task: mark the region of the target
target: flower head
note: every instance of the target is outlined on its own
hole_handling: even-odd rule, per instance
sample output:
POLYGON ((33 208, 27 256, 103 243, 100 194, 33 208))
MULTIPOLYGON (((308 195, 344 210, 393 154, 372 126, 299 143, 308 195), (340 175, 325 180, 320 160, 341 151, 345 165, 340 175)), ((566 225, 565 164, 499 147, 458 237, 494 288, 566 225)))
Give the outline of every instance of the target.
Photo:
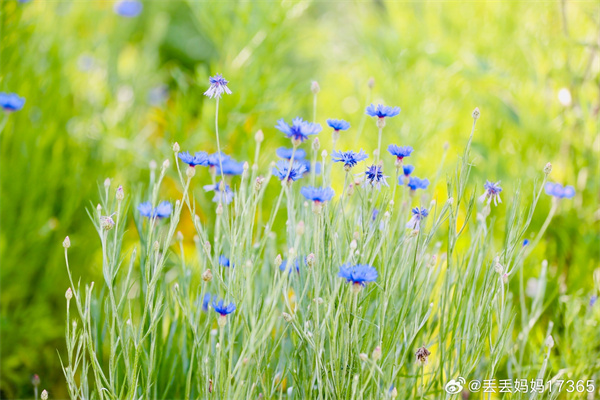
POLYGON ((206 312, 208 311, 208 307, 210 303, 211 297, 212 297, 210 293, 206 293, 203 298, 202 305, 202 309, 205 313, 206 312))
POLYGON ((218 183, 211 185, 205 185, 204 188, 205 191, 214 191, 215 194, 212 200, 212 202, 229 204, 233 199, 233 193, 230 188, 226 183, 222 181, 218 183))
POLYGON ((317 187, 306 186, 301 188, 300 193, 308 200, 321 203, 323 202, 330 201, 334 197, 335 193, 333 189, 329 187, 317 187))
MULTIPOLYGON (((426 189, 430 183, 428 179, 421 179, 417 177, 410 177, 408 182, 407 185, 410 189, 411 191, 415 191, 418 189, 426 189)), ((402 185, 401 181, 401 177, 399 180, 399 184, 402 185)))
POLYGON ((366 109, 366 114, 373 117, 383 118, 388 117, 394 117, 400 113, 400 107, 396 107, 386 106, 379 104, 375 106, 371 103, 366 109))
POLYGON ((219 258, 219 265, 220 265, 224 267, 234 267, 236 266, 232 263, 230 261, 225 255, 220 255, 219 258))
POLYGON ((403 165, 403 173, 405 177, 409 177, 414 170, 414 166, 410 165, 406 164, 408 165, 403 165))
POLYGON ((142 12, 143 6, 141 2, 136 0, 122 0, 115 3, 114 8, 115 13, 121 16, 130 18, 138 16, 142 12))
POLYGON ((348 283, 352 283, 357 290, 360 290, 360 288, 365 286, 370 282, 375 281, 378 276, 377 270, 369 265, 360 264, 356 265, 344 264, 339 269, 338 277, 344 278, 348 283))
POLYGON ((479 200, 482 202, 487 199, 489 205, 492 200, 496 206, 498 202, 501 203, 500 194, 502 190, 500 186, 500 181, 494 183, 489 181, 484 184, 485 192, 480 196, 479 200))
POLYGON ((286 161, 280 161, 276 163, 276 168, 273 168, 273 174, 278 177, 281 181, 285 180, 287 176, 287 181, 290 182, 300 179, 307 170, 306 165, 300 162, 294 161, 290 170, 290 163, 286 161))
POLYGON ((364 160, 368 158, 368 156, 362 149, 357 153, 351 150, 346 152, 338 151, 333 151, 332 156, 332 160, 335 162, 343 162, 345 170, 349 170, 355 166, 359 162, 364 160))
POLYGON ((428 209, 416 207, 411 210, 412 214, 412 217, 406 225, 406 227, 410 229, 419 230, 420 228, 420 222, 429 215, 428 209))
POLYGON ((225 316, 232 313, 236 310, 236 305, 232 302, 225 306, 223 300, 220 300, 217 304, 216 300, 213 300, 212 304, 213 310, 222 316, 225 316))
POLYGON ((161 202, 156 208, 153 208, 151 202, 147 201, 139 204, 138 206, 138 210, 142 216, 149 218, 165 218, 169 217, 172 212, 172 206, 170 202, 166 201, 161 202))
POLYGON ((220 98, 223 93, 230 94, 233 92, 227 86, 229 82, 219 73, 214 76, 209 78, 210 88, 203 94, 211 98, 220 98))
POLYGON ((302 142, 308 139, 308 135, 313 135, 319 133, 322 129, 320 124, 315 123, 311 123, 303 120, 299 117, 297 117, 292 120, 292 126, 285 123, 284 119, 280 119, 275 127, 277 129, 284 133, 287 137, 291 139, 295 142, 302 142))
POLYGON ((279 267, 280 271, 285 272, 287 271, 290 275, 294 268, 297 273, 301 272, 300 271, 300 263, 298 258, 297 257, 293 265, 290 262, 288 266, 288 260, 284 259, 279 267))
POLYGON ((365 178, 368 183, 373 187, 379 189, 381 188, 381 185, 389 186, 386 180, 387 176, 383 175, 383 168, 381 165, 377 165, 373 164, 367 168, 365 174, 365 178))
POLYGON ((224 163, 232 158, 222 152, 219 153, 214 153, 207 156, 207 165, 210 167, 219 167, 220 164, 226 164, 224 163))
POLYGON ((350 128, 350 124, 347 121, 343 120, 331 119, 327 119, 327 121, 326 121, 328 125, 329 126, 336 131, 348 130, 350 128))
POLYGON ((414 149, 410 146, 398 146, 393 144, 388 146, 388 150, 392 155, 396 156, 398 160, 403 160, 403 158, 410 156, 414 149))
POLYGON ((431 354, 429 350, 424 346, 423 346, 417 350, 415 354, 417 363, 422 366, 427 364, 428 362, 428 358, 431 354))
POLYGON ((568 185, 563 187, 560 183, 556 183, 548 182, 545 186, 545 191, 547 194, 556 198, 572 198, 575 194, 575 190, 573 186, 568 185))
POLYGON ((206 152, 196 152, 193 156, 188 152, 181 152, 183 153, 178 153, 178 157, 185 163, 187 163, 190 167, 194 167, 198 165, 204 166, 208 165, 208 157, 206 152))
MULTIPOLYGON (((244 163, 242 162, 238 162, 232 159, 227 160, 222 162, 222 173, 225 175, 240 175, 243 173, 243 169, 244 163)), ((221 169, 217 164, 216 169, 217 175, 221 175, 221 169)))
POLYGON ((277 156, 283 159, 285 159, 290 160, 292 156, 292 152, 294 155, 294 160, 304 160, 306 156, 306 154, 305 150, 301 149, 296 149, 294 153, 292 148, 279 147, 276 151, 277 156))
POLYGON ((22 109, 25 103, 25 99, 13 93, 8 93, 0 92, 0 106, 4 111, 9 112, 17 111, 22 109))

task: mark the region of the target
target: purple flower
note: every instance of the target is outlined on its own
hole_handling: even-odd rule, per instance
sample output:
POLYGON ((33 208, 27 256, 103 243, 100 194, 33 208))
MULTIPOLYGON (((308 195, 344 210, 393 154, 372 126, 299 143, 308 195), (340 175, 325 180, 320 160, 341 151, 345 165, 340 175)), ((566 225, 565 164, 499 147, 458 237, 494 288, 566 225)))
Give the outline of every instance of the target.
MULTIPOLYGON (((293 150, 294 149, 290 148, 281 147, 276 150, 276 155, 281 158, 284 159, 290 160, 292 155, 293 150)), ((305 159, 306 155, 306 154, 305 150, 301 149, 297 149, 294 153, 294 160, 301 160, 305 159)))
POLYGON ((211 98, 220 98, 223 93, 230 94, 233 92, 227 86, 229 82, 219 73, 214 76, 209 78, 210 88, 203 94, 211 98))
POLYGON ((428 209, 416 207, 411 210, 412 214, 412 217, 406 225, 406 227, 410 229, 419 230, 420 228, 420 222, 429 215, 428 209))
POLYGON ((299 117, 297 117, 292 120, 292 125, 288 125, 283 119, 280 119, 275 127, 277 129, 284 133, 288 138, 292 139, 293 142, 303 142, 308 139, 308 135, 313 135, 319 133, 322 129, 320 124, 312 123, 303 120, 299 117))
POLYGON ((399 161, 403 160, 403 158, 410 156, 414 149, 410 146, 401 146, 393 145, 393 144, 388 146, 388 150, 392 155, 396 156, 399 161))
POLYGON ((564 198, 572 198, 575 194, 575 190, 573 186, 568 185, 564 187, 559 183, 548 182, 545 186, 545 192, 549 195, 559 199, 564 198))
POLYGON ((183 152, 178 154, 178 156, 183 162, 188 164, 190 167, 194 167, 198 165, 204 166, 208 165, 208 157, 206 152, 196 152, 193 157, 189 152, 183 152))
MULTIPOLYGON (((417 177, 410 177, 408 182, 407 185, 410 189, 410 190, 414 192, 418 189, 426 189, 430 183, 428 179, 421 179, 417 177)), ((399 184, 402 185, 402 177, 400 177, 399 180, 399 184)))
POLYGON ((480 196, 479 201, 484 202, 487 198, 488 204, 493 200, 496 206, 498 202, 501 203, 500 194, 502 190, 500 186, 500 181, 493 183, 487 180, 485 184, 484 183, 485 193, 480 196))
POLYGON ((204 188, 205 191, 214 191, 215 194, 212 200, 212 202, 229 204, 233 199, 233 193, 230 188, 226 183, 222 181, 216 184, 210 185, 205 185, 204 188))
POLYGON ((136 0, 122 0, 115 3, 114 8, 115 13, 121 16, 130 18, 138 16, 142 12, 143 6, 141 2, 136 0))
POLYGON ((287 181, 290 182, 300 179, 307 170, 305 165, 299 162, 295 161, 293 162, 291 170, 289 169, 290 163, 286 161, 280 161, 276 163, 276 168, 273 168, 273 174, 278 177, 281 181, 285 180, 287 176, 287 181))
POLYGON ((368 155, 361 149, 358 153, 351 151, 344 151, 346 152, 338 151, 332 151, 332 160, 335 162, 344 162, 344 167, 348 172, 352 168, 359 162, 364 160, 368 158, 368 155))
POLYGON ((350 124, 347 121, 343 120, 331 119, 327 119, 327 123, 330 127, 336 131, 347 130, 350 128, 350 124))
POLYGON ((366 109, 366 114, 373 117, 383 118, 388 117, 394 117, 400 113, 400 107, 396 107, 386 106, 379 104, 375 106, 371 103, 366 109))
POLYGON ((236 307, 234 303, 230 303, 226 306, 225 307, 224 302, 225 301, 221 300, 217 303, 214 299, 212 303, 213 310, 222 316, 225 316, 232 313, 236 310, 236 307))
POLYGON ((8 93, 0 92, 0 106, 4 111, 8 112, 12 112, 20 110, 24 107, 25 99, 21 97, 14 93, 8 93))
POLYGON ((301 188, 300 192, 306 199, 311 201, 320 203, 330 201, 334 197, 335 193, 333 189, 329 187, 321 187, 317 188, 309 186, 306 186, 301 188))
POLYGON ((373 164, 367 168, 365 174, 365 178, 366 182, 370 184, 371 187, 375 188, 380 189, 382 185, 389 186, 386 180, 387 176, 383 175, 383 168, 381 165, 377 165, 373 164))
POLYGON ((376 269, 369 265, 360 264, 356 265, 344 264, 339 269, 338 277, 344 278, 348 283, 352 283, 358 291, 363 287, 370 282, 374 282, 377 278, 378 274, 376 269))

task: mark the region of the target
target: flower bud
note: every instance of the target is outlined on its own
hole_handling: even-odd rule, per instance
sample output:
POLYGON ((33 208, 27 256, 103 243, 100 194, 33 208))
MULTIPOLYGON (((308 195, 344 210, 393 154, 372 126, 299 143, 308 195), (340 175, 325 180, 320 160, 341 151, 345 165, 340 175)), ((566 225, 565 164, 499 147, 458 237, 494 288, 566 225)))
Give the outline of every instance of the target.
POLYGON ((352 196, 352 195, 354 192, 354 185, 352 184, 351 183, 348 187, 347 191, 347 195, 348 197, 352 196))
POLYGON ((70 248, 71 245, 69 236, 66 236, 63 242, 63 247, 66 249, 70 248))
POLYGON ((380 359, 382 354, 382 350, 380 346, 378 346, 373 350, 372 354, 372 358, 375 362, 379 360, 380 359))
POLYGON ((324 159, 326 159, 328 155, 328 154, 327 150, 323 150, 321 154, 321 157, 324 159))
POLYGON ((391 391, 390 392, 390 397, 393 399, 397 397, 398 396, 398 392, 396 387, 393 387, 391 391))
POLYGON ((41 393, 41 400, 47 400, 48 398, 48 394, 47 390, 44 389, 41 393))
POLYGON ((256 142, 259 143, 263 142, 264 138, 264 134, 262 130, 259 129, 255 134, 255 136, 254 137, 256 142))
POLYGON ((208 282, 210 282, 213 278, 213 274, 211 270, 209 269, 207 269, 207 270, 203 272, 201 276, 203 281, 208 282))
POLYGON ((169 159, 165 159, 163 162, 162 167, 163 170, 167 169, 170 165, 170 161, 169 159))
POLYGON ((211 251, 211 245, 209 241, 205 241, 204 246, 205 251, 206 251, 209 255, 211 251))
POLYGON ((357 246, 358 248, 357 242, 356 240, 352 240, 350 244, 350 248, 352 251, 356 250, 357 246))
POLYGON ((472 117, 475 121, 476 120, 480 117, 480 111, 477 106, 473 111, 472 113, 472 117))
POLYGON ((368 359, 368 355, 365 353, 361 353, 360 352, 359 357, 362 361, 367 361, 368 359))
POLYGON ((303 221, 299 221, 296 227, 296 233, 298 236, 302 236, 304 234, 305 230, 305 225, 303 221))
POLYGON ((101 216, 100 219, 100 224, 103 229, 107 231, 112 229, 114 227, 115 223, 111 216, 101 216))
POLYGON ((121 201, 124 199, 124 192, 121 184, 117 189, 115 197, 116 197, 116 200, 120 202, 121 201))
POLYGON ((176 239, 178 242, 182 242, 184 238, 184 237, 181 231, 178 231, 176 235, 176 239))
POLYGON ((172 148, 175 153, 178 153, 180 150, 180 144, 179 146, 178 142, 176 142, 174 143, 172 148))
POLYGON ((104 186, 107 190, 110 186, 111 182, 110 178, 106 178, 104 182, 104 186))
POLYGON ((70 301, 73 296, 72 290, 70 287, 66 290, 65 297, 68 300, 66 301, 70 301))
POLYGON ((545 345, 549 348, 555 347, 554 346, 554 340, 552 336, 553 335, 549 335, 546 339, 545 341, 545 345))
POLYGON ((545 166, 543 170, 543 171, 546 176, 550 174, 552 170, 552 165, 549 161, 545 166))
POLYGON ((416 358, 416 362, 421 366, 423 366, 427 364, 429 355, 431 354, 425 346, 423 346, 417 350, 415 354, 416 358))
POLYGON ((313 141, 312 145, 312 149, 315 151, 318 151, 320 147, 320 142, 317 136, 313 141))
POLYGON ((315 262, 315 257, 314 253, 310 253, 306 258, 306 263, 309 268, 311 268, 314 266, 315 262))
POLYGON ((266 179, 260 176, 256 178, 255 183, 255 189, 256 191, 260 191, 261 188, 263 183, 265 180, 266 179))
POLYGON ((223 214, 223 207, 222 203, 220 203, 217 206, 216 213, 219 217, 220 216, 223 214))
POLYGON ((155 241, 153 244, 153 249, 156 253, 157 252, 160 250, 160 245, 158 241, 155 241))
POLYGON ((367 83, 367 85, 369 89, 373 89, 375 84, 375 80, 374 77, 370 77, 367 83))
POLYGON ((151 160, 149 164, 149 169, 152 171, 156 170, 157 166, 157 164, 155 160, 151 160))
POLYGON ((191 179, 195 174, 196 172, 194 167, 192 166, 188 166, 188 168, 186 170, 186 176, 191 179))
POLYGON ((285 321, 287 322, 291 322, 293 318, 291 315, 285 312, 283 312, 282 315, 285 321))
POLYGON ((276 257, 274 262, 276 267, 278 268, 281 266, 283 259, 282 261, 282 257, 279 253, 276 257))
POLYGON ((313 94, 315 94, 319 93, 320 89, 320 87, 317 81, 312 81, 311 86, 311 90, 313 94))

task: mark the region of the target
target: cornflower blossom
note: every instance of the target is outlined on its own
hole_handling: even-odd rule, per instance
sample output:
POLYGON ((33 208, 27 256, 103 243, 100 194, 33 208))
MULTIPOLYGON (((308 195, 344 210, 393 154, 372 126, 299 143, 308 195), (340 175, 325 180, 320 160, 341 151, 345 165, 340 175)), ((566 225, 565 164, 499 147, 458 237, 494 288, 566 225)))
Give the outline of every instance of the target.
POLYGON ((24 107, 25 99, 21 97, 14 93, 8 93, 0 92, 0 107, 6 112, 12 112, 21 110, 24 107))
POLYGON ((365 179, 368 184, 373 188, 380 189, 382 185, 389 186, 386 180, 387 176, 383 175, 383 166, 374 164, 369 166, 364 174, 365 174, 365 179))
POLYGON ((292 156, 292 152, 294 155, 294 160, 304 160, 306 156, 306 153, 304 149, 296 149, 295 151, 291 148, 281 147, 276 150, 276 155, 281 158, 283 159, 290 160, 292 156))
POLYGON ((286 180, 287 176, 287 182, 290 183, 299 179, 302 178, 303 174, 307 171, 306 165, 296 161, 293 162, 291 170, 290 167, 290 163, 286 161, 279 161, 273 169, 273 174, 279 178, 282 181, 286 180))
POLYGON ((293 265, 288 265, 288 260, 284 259, 279 267, 279 268, 281 272, 285 272, 287 271, 290 275, 294 268, 297 273, 301 272, 300 271, 300 264, 299 259, 296 259, 293 265))
POLYGON ((321 125, 317 123, 312 123, 305 121, 299 117, 297 117, 292 120, 292 125, 288 125, 284 120, 285 119, 280 119, 275 127, 277 129, 284 133, 286 137, 290 138, 295 146, 307 140, 309 135, 314 135, 318 133, 322 130, 321 125))
POLYGON ((335 193, 333 189, 329 187, 321 187, 317 188, 309 186, 301 187, 300 193, 308 200, 313 202, 313 213, 319 214, 322 208, 322 204, 330 200, 334 197, 335 193))
POLYGON ((225 267, 235 267, 235 265, 231 263, 229 259, 224 255, 220 255, 219 258, 219 265, 225 267))
POLYGON ((231 157, 227 155, 222 152, 216 152, 218 153, 214 153, 207 156, 207 165, 212 168, 214 168, 219 167, 220 163, 224 163, 231 159, 231 157))
POLYGON ((413 215, 406 225, 407 228, 415 230, 419 230, 421 221, 425 219, 429 214, 428 210, 425 208, 414 207, 411 211, 413 215))
POLYGON ((388 146, 388 152, 393 155, 396 156, 396 166, 398 167, 403 164, 402 163, 404 158, 408 157, 412 154, 413 150, 414 149, 410 146, 398 146, 393 144, 388 146))
POLYGON ((216 184, 210 185, 206 185, 203 187, 205 191, 214 191, 215 194, 212 200, 212 202, 229 204, 233 199, 233 193, 230 188, 226 183, 222 181, 216 184))
MULTIPOLYGON (((418 189, 426 189, 430 183, 428 179, 421 179, 417 177, 410 177, 408 181, 407 186, 411 191, 411 193, 413 193, 418 189)), ((402 185, 401 178, 399 178, 399 184, 402 185)))
POLYGON ((213 300, 212 305, 215 312, 219 314, 218 320, 218 324, 221 328, 225 326, 227 322, 227 316, 235 311, 237 306, 232 302, 227 305, 225 305, 223 300, 220 300, 217 304, 216 300, 213 300))
POLYGON ((341 131, 350 129, 350 125, 347 121, 343 120, 331 119, 327 119, 327 122, 328 126, 338 132, 341 131))
POLYGON ((219 73, 214 76, 209 78, 210 88, 203 94, 211 98, 220 98, 223 93, 230 94, 233 92, 227 86, 229 82, 219 73))
POLYGON ((172 212, 172 206, 170 202, 166 201, 161 202, 156 208, 153 208, 151 202, 147 201, 139 204, 138 206, 138 210, 140 213, 140 215, 149 218, 154 218, 156 217, 160 219, 169 217, 172 212))
POLYGON ((500 181, 493 183, 488 181, 484 184, 485 192, 479 197, 479 201, 483 202, 487 199, 489 205, 493 199, 495 205, 499 204, 497 203, 502 203, 500 196, 502 189, 500 186, 500 181))
POLYGON ((143 5, 140 1, 134 0, 122 0, 115 3, 114 8, 114 12, 119 15, 124 17, 131 18, 138 16, 142 11, 143 5))
POLYGON ((379 104, 375 106, 371 103, 366 109, 366 114, 370 116, 380 118, 378 119, 390 118, 398 115, 401 111, 400 107, 384 106, 383 104, 379 104))
POLYGON ((549 195, 554 197, 558 199, 567 198, 572 198, 575 194, 575 190, 573 186, 568 185, 563 187, 560 183, 547 182, 545 186, 545 192, 549 195))
POLYGON ((190 167, 194 167, 198 165, 203 166, 208 165, 208 156, 206 152, 196 152, 193 156, 188 152, 181 152, 183 153, 178 153, 178 157, 185 163, 189 165, 190 167))
POLYGON ((354 292, 357 293, 370 282, 374 282, 377 278, 378 274, 376 269, 369 265, 361 264, 356 265, 344 264, 339 269, 338 277, 345 279, 348 283, 352 283, 354 292))
POLYGON ((212 297, 210 293, 206 293, 203 298, 202 305, 202 310, 207 313, 211 298, 212 297))
POLYGON ((229 158, 228 160, 222 162, 222 170, 217 164, 216 171, 216 175, 221 175, 221 171, 225 175, 241 175, 243 172, 244 162, 238 162, 229 158))
POLYGON ((406 164, 408 165, 403 165, 402 170, 403 168, 403 173, 405 177, 410 177, 410 176, 414 170, 414 166, 410 165, 406 164))
POLYGON ((333 162, 344 162, 344 170, 348 171, 355 166, 359 162, 364 160, 368 158, 368 155, 361 149, 358 153, 351 151, 332 151, 332 158, 333 162))

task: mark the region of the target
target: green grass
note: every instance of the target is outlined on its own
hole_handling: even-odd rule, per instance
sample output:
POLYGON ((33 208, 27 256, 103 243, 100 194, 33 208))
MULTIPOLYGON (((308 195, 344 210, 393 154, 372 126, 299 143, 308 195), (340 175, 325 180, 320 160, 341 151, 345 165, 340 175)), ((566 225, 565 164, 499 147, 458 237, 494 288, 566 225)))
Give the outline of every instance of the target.
MULTIPOLYGON (((408 144, 418 149, 411 160, 420 175, 435 182, 423 204, 435 197, 440 213, 447 195, 446 178, 455 179, 454 170, 468 138, 470 112, 476 105, 483 111, 471 147, 472 166, 463 206, 474 192, 478 196, 486 179, 503 181, 505 204, 493 210, 489 231, 480 233, 474 214, 447 261, 456 268, 439 267, 432 314, 413 340, 415 317, 428 313, 427 281, 404 256, 394 276, 391 272, 392 244, 383 245, 375 266, 400 288, 394 316, 402 341, 386 336, 381 363, 404 363, 393 378, 402 396, 415 387, 413 352, 423 344, 432 345, 427 381, 431 391, 457 371, 495 371, 502 377, 518 366, 527 375, 541 369, 543 343, 551 322, 556 344, 546 370, 553 375, 564 369, 574 378, 597 374, 597 312, 588 308, 589 297, 599 291, 591 276, 598 267, 598 111, 597 7, 592 3, 366 3, 270 3, 227 5, 191 2, 147 3, 139 18, 126 20, 112 14, 112 5, 98 2, 5 2, 1 6, 1 50, 0 91, 16 92, 28 100, 23 110, 6 116, 0 139, 2 188, 0 249, 2 288, 1 390, 7 398, 32 398, 31 374, 37 373, 53 399, 69 395, 58 357, 65 357, 63 295, 69 285, 59 244, 68 233, 74 246, 69 255, 75 280, 96 281, 95 296, 102 296, 103 256, 84 208, 98 202, 97 187, 108 176, 126 188, 132 206, 148 196, 148 162, 172 157, 171 144, 177 140, 184 149, 214 151, 214 104, 202 97, 209 74, 224 72, 234 93, 222 103, 219 124, 223 150, 241 160, 253 160, 255 130, 263 129, 266 137, 258 164, 264 173, 284 139, 272 128, 278 118, 312 117, 311 79, 320 81, 317 122, 333 117, 350 120, 354 128, 338 141, 338 148, 373 151, 377 130, 370 120, 363 121, 362 110, 368 100, 402 106, 402 113, 384 129, 383 143, 408 144), (576 198, 561 203, 543 237, 517 265, 509 286, 504 286, 506 308, 501 312, 481 300, 500 291, 491 261, 504 251, 516 237, 511 234, 523 221, 514 219, 532 202, 548 160, 555 166, 550 179, 577 187, 576 198), (169 86, 169 99, 156 107, 147 103, 148 90, 162 84, 169 86), (545 291, 532 299, 523 293, 533 277, 545 291), (565 87, 572 93, 572 105, 564 106, 557 101, 558 89, 565 87), (411 272, 422 286, 408 298, 407 284, 411 272), (93 68, 81 71, 82 55, 94 58, 93 68), (463 334, 487 340, 472 346, 463 341, 463 334), (405 347, 398 355, 389 353, 399 342, 405 347), (368 77, 375 77, 374 90, 367 89, 368 77)), ((260 382, 265 394, 279 372, 290 386, 309 394, 310 348, 296 325, 313 317, 302 314, 292 325, 282 323, 280 316, 244 306, 226 328, 248 341, 244 327, 266 314, 264 330, 272 323, 278 335, 259 338, 270 353, 260 354, 243 373, 257 377, 259 364, 273 358, 260 382), (292 357, 301 361, 295 373, 283 363, 292 357)), ((269 294, 277 284, 271 268, 275 255, 286 252, 286 197, 275 221, 277 235, 255 259, 266 260, 257 279, 269 294)), ((190 305, 207 259, 195 250, 195 227, 186 206, 178 228, 184 235, 185 266, 191 275, 180 291, 194 289, 190 305)), ((381 289, 367 289, 360 321, 367 339, 355 342, 368 355, 378 343, 374 330, 384 314, 371 308, 387 295, 381 289)), ((196 209, 208 235, 214 235, 214 207, 200 187, 210 178, 198 175, 192 188, 196 209)), ((519 238, 535 239, 551 208, 551 200, 543 193, 528 228, 519 238)), ((445 231, 454 217, 463 225, 465 208, 446 218, 426 253, 445 253, 452 238, 445 231)), ((257 236, 280 192, 273 182, 266 188, 252 232, 257 236)), ((335 258, 317 267, 328 272, 327 290, 332 299, 347 301, 335 274, 335 258)), ((181 199, 179 178, 171 166, 163 182, 160 199, 181 199)), ((185 383, 163 377, 156 385, 157 395, 174 393, 185 383)), ((123 254, 129 256, 136 241, 136 226, 129 223, 124 231, 123 254)), ((337 327, 327 327, 327 336, 352 324, 351 308, 342 310, 337 327)), ((176 245, 168 250, 167 271, 183 265, 176 245)), ((345 390, 354 387, 323 372, 322 380, 345 390)), ((164 297, 170 311, 181 309, 169 287, 164 297)), ((343 188, 343 174, 334 174, 333 185, 339 195, 343 188)), ((134 266, 138 275, 144 249, 142 242, 134 266)), ((298 214, 309 228, 311 214, 301 208, 298 214)), ((322 148, 330 150, 329 134, 320 134, 322 148)), ((215 373, 213 364, 197 368, 196 373, 215 373)), ((346 225, 337 230, 340 238, 354 232, 346 225)), ((367 367, 356 390, 360 391, 370 372, 367 367)), ((317 233, 304 234, 307 249, 317 233)), ((385 239, 401 243, 402 231, 385 239)), ((247 301, 254 307, 262 302, 255 294, 247 301)), ((220 368, 228 373, 233 364, 225 359, 220 368)), ((293 281, 298 294, 308 282, 293 281)), ((191 332, 177 324, 175 335, 191 332)), ((110 316, 97 309, 98 322, 110 316)), ((364 393, 376 392, 373 379, 364 393)), ((155 372, 169 364, 170 360, 158 363, 155 372)), ((243 292, 259 293, 260 284, 243 292)), ((351 244, 339 241, 339 253, 351 244)), ((327 355, 334 363, 343 363, 339 357, 327 355)), ((331 225, 317 234, 332 234, 331 225)), ((186 358, 192 358, 189 337, 186 358)), ((365 367, 357 360, 353 372, 365 367)), ((121 274, 129 265, 128 257, 121 267, 121 274)))

